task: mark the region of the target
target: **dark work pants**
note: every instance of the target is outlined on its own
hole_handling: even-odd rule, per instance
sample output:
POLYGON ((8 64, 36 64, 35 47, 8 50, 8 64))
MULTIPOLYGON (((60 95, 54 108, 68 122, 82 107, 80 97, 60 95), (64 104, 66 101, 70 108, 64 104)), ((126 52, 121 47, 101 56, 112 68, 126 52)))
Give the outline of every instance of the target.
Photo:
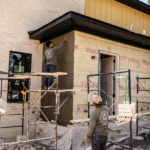
POLYGON ((98 135, 100 136, 94 136, 91 138, 91 142, 92 150, 106 150, 106 146, 108 137, 103 135, 98 135))
MULTIPOLYGON (((47 64, 46 67, 46 72, 52 73, 56 72, 56 65, 51 64, 47 64)), ((54 77, 50 76, 51 77, 46 77, 45 80, 45 86, 48 87, 52 85, 54 81, 54 77)))

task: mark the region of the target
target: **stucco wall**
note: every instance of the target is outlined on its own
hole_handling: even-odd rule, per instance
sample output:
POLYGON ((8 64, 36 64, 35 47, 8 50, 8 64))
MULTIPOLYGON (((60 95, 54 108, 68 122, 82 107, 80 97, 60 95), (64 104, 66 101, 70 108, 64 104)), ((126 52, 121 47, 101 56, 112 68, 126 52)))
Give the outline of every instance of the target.
MULTIPOLYGON (((74 31, 67 33, 66 34, 52 40, 54 43, 54 45, 59 45, 63 40, 63 39, 65 35, 68 39, 68 41, 58 50, 57 69, 58 72, 66 72, 69 74, 65 76, 59 76, 59 89, 71 89, 73 88, 73 84, 74 58, 73 59, 74 53, 74 31)), ((58 117, 58 123, 62 125, 64 125, 68 124, 69 120, 71 120, 73 115, 73 93, 71 92, 67 92, 63 93, 60 93, 60 103, 62 104, 67 97, 68 99, 61 108, 60 111, 60 113, 58 117)), ((42 98, 41 105, 44 106, 55 106, 55 94, 53 93, 47 93, 43 99, 42 98)), ((43 109, 44 113, 45 113, 49 120, 55 120, 55 116, 54 114, 55 110, 54 108, 51 108, 47 109, 43 109)), ((43 70, 44 72, 44 67, 43 70)))
MULTIPOLYGON (((97 50, 103 50, 120 54, 120 69, 123 70, 127 69, 131 69, 131 77, 132 97, 132 101, 135 101, 136 97, 136 81, 135 79, 137 75, 141 77, 149 77, 150 75, 150 60, 149 62, 150 55, 150 51, 141 49, 134 47, 111 41, 87 34, 80 32, 76 31, 75 34, 75 42, 74 63, 74 88, 85 88, 86 90, 87 84, 87 74, 94 74, 98 72, 98 67, 97 50), (91 59, 91 56, 96 56, 96 59, 94 60, 91 59)), ((73 115, 74 113, 73 118, 87 118, 87 113, 83 111, 88 109, 87 108, 87 93, 86 91, 84 92, 80 92, 75 94, 74 96, 73 115)), ((139 100, 148 100, 150 96, 147 92, 144 92, 139 94, 139 100)), ((122 80, 122 83, 120 87, 120 91, 121 91, 120 95, 121 97, 124 93, 124 84, 122 80)), ((148 82, 148 80, 142 83, 147 89, 149 89, 150 79, 148 82)))

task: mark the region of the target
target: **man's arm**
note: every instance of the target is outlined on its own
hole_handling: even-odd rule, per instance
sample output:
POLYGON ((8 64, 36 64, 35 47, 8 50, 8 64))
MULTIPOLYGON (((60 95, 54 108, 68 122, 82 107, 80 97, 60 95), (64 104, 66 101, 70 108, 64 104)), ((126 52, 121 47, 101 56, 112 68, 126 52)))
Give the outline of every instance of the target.
POLYGON ((53 50, 57 50, 61 48, 64 44, 65 43, 67 42, 67 37, 64 37, 64 41, 59 44, 59 45, 54 47, 53 50))
POLYGON ((88 131, 87 135, 89 138, 92 137, 96 123, 96 118, 95 113, 92 113, 90 119, 89 128, 88 126, 88 131))

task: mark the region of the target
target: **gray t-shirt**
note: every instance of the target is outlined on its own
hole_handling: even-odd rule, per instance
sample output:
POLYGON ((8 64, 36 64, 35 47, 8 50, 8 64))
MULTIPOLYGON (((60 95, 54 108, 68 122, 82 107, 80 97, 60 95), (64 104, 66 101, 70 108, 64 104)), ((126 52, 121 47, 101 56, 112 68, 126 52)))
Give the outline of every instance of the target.
POLYGON ((108 126, 109 114, 109 110, 107 106, 103 105, 99 107, 94 109, 92 113, 91 114, 90 121, 89 125, 88 132, 87 136, 90 137, 92 137, 92 135, 106 135, 107 137, 108 133, 108 126))
POLYGON ((63 46, 64 42, 61 43, 61 44, 52 48, 48 48, 44 51, 43 60, 43 61, 46 65, 49 64, 57 65, 57 50, 58 50, 63 46))

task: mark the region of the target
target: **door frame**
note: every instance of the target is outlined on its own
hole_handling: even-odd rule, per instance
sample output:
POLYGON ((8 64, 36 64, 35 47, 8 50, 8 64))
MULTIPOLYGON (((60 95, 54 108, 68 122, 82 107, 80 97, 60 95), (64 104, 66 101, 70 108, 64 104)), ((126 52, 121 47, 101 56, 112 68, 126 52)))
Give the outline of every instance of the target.
MULTIPOLYGON (((101 54, 104 54, 113 56, 117 58, 116 60, 118 64, 117 65, 117 69, 115 66, 116 69, 114 70, 119 72, 120 70, 120 54, 118 54, 116 53, 103 50, 98 50, 98 74, 102 73, 101 72, 101 54)), ((118 81, 116 87, 117 93, 116 97, 119 101, 120 95, 120 89, 119 91, 120 87, 120 83, 118 81)), ((101 79, 99 75, 98 78, 98 89, 100 89, 101 85, 100 86, 101 79)), ((100 90, 98 90, 98 95, 100 95, 100 90)), ((114 107, 113 109, 115 109, 114 107)), ((114 99, 114 96, 113 97, 114 99)))

